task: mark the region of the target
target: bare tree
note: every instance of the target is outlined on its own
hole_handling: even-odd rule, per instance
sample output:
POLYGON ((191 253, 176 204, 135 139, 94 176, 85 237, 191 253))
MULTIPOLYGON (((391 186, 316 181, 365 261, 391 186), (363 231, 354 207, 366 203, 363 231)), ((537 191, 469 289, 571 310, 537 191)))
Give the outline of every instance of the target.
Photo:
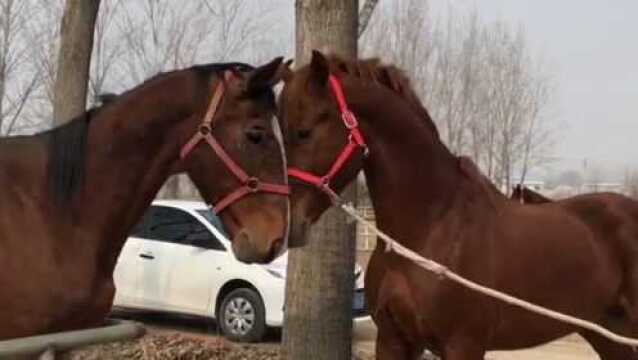
MULTIPOLYGON (((276 55, 278 47, 265 30, 275 25, 274 4, 247 0, 226 1, 212 0, 202 0, 183 2, 176 2, 168 0, 145 0, 134 2, 122 2, 115 17, 117 31, 122 48, 112 48, 102 68, 112 73, 100 81, 96 80, 96 84, 102 84, 115 76, 128 87, 139 83, 160 72, 190 66, 198 61, 209 62, 262 60, 266 57, 276 55), (117 62, 119 71, 109 66, 114 60, 117 62)), ((183 188, 180 177, 172 177, 161 193, 167 197, 179 197, 183 188)), ((118 91, 123 89, 108 89, 112 91, 118 91)))
POLYGON ((58 55, 58 61, 54 94, 54 119, 58 124, 66 121, 85 111, 86 106, 88 83, 90 68, 90 61, 93 48, 94 28, 100 3, 100 0, 67 0, 60 30, 60 47, 58 55))
POLYGON ((604 170, 602 166, 595 164, 590 164, 587 169, 586 178, 587 182, 585 185, 585 190, 591 192, 596 192, 600 191, 600 186, 603 181, 604 177, 604 170))
POLYGON ((638 199, 638 170, 634 169, 635 170, 628 170, 626 171, 625 180, 625 187, 627 195, 632 197, 638 199))
POLYGON ((385 60, 396 64, 407 72, 416 84, 424 75, 425 66, 430 58, 431 54, 430 34, 431 28, 429 20, 429 2, 425 0, 408 0, 404 1, 383 2, 378 5, 379 9, 371 16, 370 27, 360 39, 361 55, 366 56, 377 56, 382 48, 385 60))
MULTIPOLYGON (((338 359, 343 360, 351 358, 352 322, 351 315, 354 280, 353 273, 355 254, 355 246, 356 226, 348 222, 344 214, 334 209, 327 211, 312 230, 306 247, 291 249, 289 253, 286 290, 286 308, 284 326, 284 348, 288 359, 338 359), (328 256, 317 256, 317 254, 331 254, 328 256)), ((357 53, 358 0, 296 0, 296 59, 301 63, 308 63, 312 49, 320 49, 337 53, 347 58, 355 58, 357 53)), ((352 187, 345 194, 349 199, 356 200, 356 187, 352 187)))
POLYGON ((212 28, 207 22, 202 22, 202 5, 194 6, 192 2, 181 4, 177 6, 166 0, 146 0, 133 3, 126 3, 127 7, 119 20, 120 34, 127 50, 125 55, 122 73, 126 75, 129 84, 137 84, 160 72, 191 64, 203 44, 203 39, 212 28))
POLYGON ((61 20, 64 10, 64 0, 53 0, 45 2, 38 2, 37 11, 32 12, 30 21, 26 22, 27 31, 26 40, 30 45, 30 58, 39 76, 40 85, 37 92, 31 100, 27 110, 29 118, 36 122, 50 126, 52 118, 55 88, 57 61, 57 56, 60 40, 60 32, 61 20))
MULTIPOLYGON (((88 85, 88 100, 93 103, 100 92, 120 92, 136 85, 159 72, 191 65, 196 62, 231 61, 260 61, 289 51, 290 18, 282 20, 274 10, 286 4, 288 0, 273 0, 266 2, 255 0, 222 1, 218 0, 197 0, 186 2, 176 2, 168 0, 146 0, 131 2, 119 0, 109 0, 101 3, 95 26, 88 85)), ((10 31, 0 33, 0 42, 6 33, 12 44, 0 43, 0 57, 6 55, 12 59, 5 76, 0 78, 0 90, 3 95, 1 105, 0 135, 50 126, 56 96, 56 78, 66 76, 58 73, 58 54, 61 48, 61 19, 65 12, 65 4, 70 5, 79 1, 51 0, 45 2, 34 0, 0 0, 0 31, 11 25, 10 31), (3 45, 8 48, 9 52, 1 50, 3 45)), ((90 6, 91 1, 79 2, 83 7, 90 6)), ((72 89, 84 92, 81 85, 72 89)), ((67 51, 61 50, 63 54, 72 55, 67 51)))
POLYGON ((375 8, 380 0, 365 0, 364 4, 362 8, 359 13, 358 34, 360 38, 367 28, 375 8))
POLYGON ((29 59, 28 43, 25 38, 25 23, 33 11, 33 7, 28 2, 15 0, 0 0, 0 135, 9 135, 29 125, 25 121, 20 122, 28 100, 34 95, 39 83, 39 75, 29 59))
POLYGON ((113 81, 119 77, 117 73, 117 66, 124 53, 124 47, 118 38, 116 18, 121 15, 123 4, 123 0, 104 1, 100 6, 100 10, 95 25, 93 51, 91 62, 89 82, 89 101, 93 104, 99 103, 98 99, 101 94, 107 91, 106 87, 109 80, 113 81))
POLYGON ((513 173, 520 171, 524 178, 531 167, 544 161, 543 154, 551 144, 550 109, 552 94, 551 79, 537 56, 533 56, 521 29, 514 30, 505 22, 483 23, 476 10, 462 14, 450 5, 442 18, 430 20, 428 0, 407 0, 402 2, 382 3, 379 16, 373 16, 371 29, 362 38, 363 53, 377 54, 381 48, 389 60, 403 68, 410 76, 416 89, 437 124, 444 142, 455 153, 469 153, 498 185, 508 185, 513 173))
POLYGON ((274 7, 248 0, 226 1, 202 0, 180 3, 164 0, 145 0, 133 3, 126 3, 120 19, 119 28, 127 49, 122 73, 129 77, 129 81, 136 84, 157 73, 165 70, 188 66, 199 60, 208 62, 221 61, 254 60, 254 53, 252 45, 257 44, 261 47, 268 47, 270 39, 264 29, 274 25, 276 18, 270 15, 274 7))

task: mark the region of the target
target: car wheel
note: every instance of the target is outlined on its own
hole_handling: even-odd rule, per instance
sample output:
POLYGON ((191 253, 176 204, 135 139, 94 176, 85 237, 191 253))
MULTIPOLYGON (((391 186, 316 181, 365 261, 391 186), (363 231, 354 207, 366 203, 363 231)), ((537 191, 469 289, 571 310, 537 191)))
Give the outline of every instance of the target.
POLYGON ((241 288, 232 291, 225 297, 219 310, 218 321, 221 330, 225 337, 233 341, 240 342, 254 342, 259 341, 263 338, 266 331, 265 314, 264 304, 259 295, 256 291, 248 288, 241 288))

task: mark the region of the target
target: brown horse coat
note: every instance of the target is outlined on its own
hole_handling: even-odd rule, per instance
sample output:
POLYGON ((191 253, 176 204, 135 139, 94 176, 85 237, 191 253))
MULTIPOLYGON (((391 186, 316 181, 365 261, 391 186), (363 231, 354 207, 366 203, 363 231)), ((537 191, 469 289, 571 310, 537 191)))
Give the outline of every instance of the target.
MULTIPOLYGON (((365 61, 349 62, 315 53, 311 64, 290 75, 282 95, 282 120, 286 126, 288 161, 291 166, 320 174, 325 172, 343 145, 345 133, 335 101, 325 81, 329 72, 341 78, 348 103, 359 119, 370 153, 363 166, 379 228, 409 248, 446 266, 469 279, 546 307, 600 323, 622 333, 637 335, 635 314, 638 310, 638 203, 621 195, 606 194, 582 196, 540 207, 523 205, 513 202, 491 187, 451 153, 441 141, 431 119, 412 91, 406 78, 396 69, 365 61)), ((416 359, 425 346, 434 349, 447 360, 482 359, 487 350, 515 349, 537 345, 579 330, 572 327, 493 300, 441 279, 393 253, 387 253, 380 243, 370 259, 366 277, 366 294, 378 328, 377 359, 416 359)), ((294 226, 300 226, 317 218, 327 205, 321 192, 296 187, 292 200, 294 226)), ((631 349, 614 344, 596 335, 583 333, 604 359, 636 359, 631 349)), ((360 161, 353 161, 334 182, 337 191, 353 180, 360 161)))
MULTIPOLYGON (((280 147, 274 137, 271 121, 275 111, 274 95, 271 89, 280 60, 252 71, 242 64, 208 65, 160 75, 124 94, 103 108, 92 110, 61 127, 36 135, 0 139, 0 339, 11 338, 99 325, 110 311, 115 289, 112 276, 117 258, 129 232, 145 211, 168 176, 178 172, 187 172, 205 199, 212 202, 238 186, 237 181, 208 147, 200 145, 185 159, 179 159, 180 149, 196 132, 210 99, 212 85, 217 83, 222 70, 238 71, 237 85, 230 84, 214 132, 231 156, 250 173, 269 181, 283 183, 285 179, 280 147), (255 141, 257 129, 261 142, 255 141)), ((264 237, 270 234, 280 238, 287 229, 287 198, 259 193, 237 202, 222 217, 233 233, 250 230, 265 236, 258 241, 265 246, 272 242, 264 237)))

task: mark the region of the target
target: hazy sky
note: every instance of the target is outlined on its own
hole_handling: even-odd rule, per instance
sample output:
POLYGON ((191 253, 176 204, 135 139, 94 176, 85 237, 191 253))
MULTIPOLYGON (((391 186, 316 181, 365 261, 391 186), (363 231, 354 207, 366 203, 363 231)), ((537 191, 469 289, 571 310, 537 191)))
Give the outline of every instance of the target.
POLYGON ((436 13, 449 2, 462 7, 476 7, 484 20, 504 19, 509 22, 522 24, 534 49, 541 52, 549 64, 556 86, 555 106, 560 128, 554 152, 557 156, 576 157, 586 157, 596 161, 619 165, 638 164, 638 20, 638 0, 615 0, 611 1, 591 0, 435 0, 431 2, 436 13))

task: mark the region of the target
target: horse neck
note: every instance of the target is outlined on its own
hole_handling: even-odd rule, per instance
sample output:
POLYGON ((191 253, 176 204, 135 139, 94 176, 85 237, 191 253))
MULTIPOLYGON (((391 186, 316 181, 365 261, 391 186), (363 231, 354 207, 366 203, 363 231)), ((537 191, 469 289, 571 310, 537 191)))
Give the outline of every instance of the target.
MULTIPOLYGON (((91 237, 98 233, 97 244, 91 248, 96 251, 97 261, 101 262, 107 273, 112 272, 117 258, 130 230, 141 217, 173 170, 179 158, 179 150, 184 140, 175 138, 171 135, 179 132, 176 124, 183 124, 185 118, 192 115, 188 113, 189 106, 180 103, 166 94, 161 93, 154 96, 139 98, 143 94, 133 94, 107 107, 91 122, 87 144, 86 174, 84 185, 73 199, 74 218, 72 222, 74 227, 84 229, 91 237)), ((188 92, 174 92, 184 94, 188 92)))
MULTIPOLYGON (((355 96, 351 101, 354 112, 361 116, 363 133, 370 149, 369 157, 365 161, 364 170, 371 199, 377 218, 377 222, 382 229, 394 234, 405 234, 411 231, 406 225, 410 218, 396 214, 418 214, 418 218, 413 216, 412 230, 421 234, 429 229, 453 202, 461 177, 456 158, 441 142, 423 116, 404 100, 384 89, 371 90, 367 88, 365 92, 356 92, 366 97, 359 99, 355 96)), ((405 236, 402 241, 416 240, 417 237, 405 236)))

